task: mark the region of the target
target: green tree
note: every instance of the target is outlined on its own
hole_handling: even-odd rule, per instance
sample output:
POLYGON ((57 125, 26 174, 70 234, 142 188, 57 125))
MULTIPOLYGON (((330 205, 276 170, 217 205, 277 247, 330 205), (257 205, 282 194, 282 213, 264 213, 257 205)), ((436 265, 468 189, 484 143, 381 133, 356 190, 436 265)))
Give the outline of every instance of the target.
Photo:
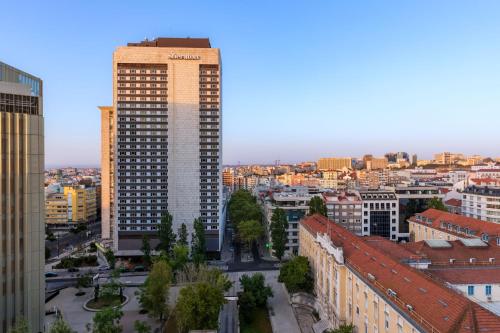
POLYGON ((92 327, 91 332, 94 333, 122 333, 122 328, 120 324, 120 321, 123 315, 123 313, 120 308, 116 307, 108 307, 98 312, 94 316, 92 325, 87 325, 88 328, 92 327))
POLYGON ((104 254, 105 257, 111 269, 113 269, 115 268, 116 260, 114 253, 112 249, 107 249, 104 254))
POLYGON ((239 237, 242 241, 247 243, 249 247, 254 241, 258 239, 263 235, 264 231, 263 226, 258 221, 252 220, 247 221, 242 221, 238 224, 237 229, 239 237))
POLYGON ((170 264, 172 268, 173 271, 177 271, 183 268, 185 264, 189 261, 189 249, 186 245, 176 244, 173 249, 172 258, 171 256, 170 264))
POLYGON ((199 218, 194 220, 194 232, 192 236, 192 258, 195 263, 198 264, 205 261, 206 242, 205 235, 205 229, 202 222, 199 218))
POLYGON ((151 326, 146 323, 147 322, 136 320, 134 323, 134 330, 138 333, 150 333, 151 331, 151 326))
POLYGON ((143 253, 143 261, 145 266, 148 267, 150 266, 151 262, 151 249, 148 235, 144 234, 142 240, 142 245, 141 250, 143 253))
POLYGON ((315 196, 310 200, 309 205, 309 215, 319 214, 325 216, 326 218, 327 214, 327 211, 326 206, 322 198, 318 196, 315 196))
POLYGON ((156 260, 153 264, 151 271, 144 284, 139 291, 139 302, 142 309, 147 310, 150 316, 161 321, 165 318, 168 313, 168 301, 171 278, 171 270, 168 264, 165 260, 156 260))
POLYGON ((260 208, 256 201, 256 199, 249 191, 245 190, 239 190, 232 194, 232 195, 228 205, 228 210, 231 221, 236 225, 245 220, 254 220, 261 221, 262 217, 262 213, 260 208))
POLYGON ((169 257, 171 254, 171 252, 176 240, 176 236, 172 229, 173 218, 171 214, 167 212, 162 218, 158 230, 159 243, 157 249, 158 250, 163 250, 169 257))
POLYGON ((62 317, 60 317, 54 321, 50 327, 48 333, 76 333, 76 331, 72 330, 68 323, 63 320, 62 317))
POLYGON ((187 227, 185 223, 182 223, 181 226, 178 231, 178 244, 186 246, 188 246, 188 236, 187 227))
POLYGON ((13 327, 9 329, 8 333, 30 333, 30 328, 28 323, 26 319, 24 318, 17 318, 15 323, 13 327))
POLYGON ((294 293, 299 291, 312 292, 313 286, 313 279, 309 263, 307 257, 298 256, 282 265, 280 269, 280 274, 278 280, 279 282, 283 282, 290 293, 294 293))
POLYGON ((348 325, 345 324, 341 325, 336 329, 330 330, 326 332, 328 333, 354 333, 354 325, 350 324, 348 325))
POLYGON ((286 249, 286 245, 288 241, 287 232, 288 226, 288 222, 285 211, 280 208, 276 208, 273 213, 271 220, 270 228, 272 241, 272 248, 274 251, 274 255, 281 261, 286 249))
POLYGON ((428 206, 429 210, 431 208, 446 212, 448 211, 446 207, 440 198, 436 197, 434 197, 428 201, 428 206))
POLYGON ((184 287, 180 292, 176 307, 176 317, 178 325, 183 333, 192 330, 217 329, 218 325, 218 318, 220 310, 225 302, 223 291, 215 286, 204 282, 184 287))
POLYGON ((92 283, 92 277, 88 274, 84 274, 86 275, 82 275, 77 278, 77 282, 76 284, 78 289, 77 296, 82 295, 85 293, 80 289, 90 287, 92 283))
POLYGON ((256 273, 250 277, 245 274, 239 280, 242 287, 243 291, 239 296, 238 302, 240 307, 240 313, 244 321, 249 322, 254 316, 254 310, 259 307, 265 307, 268 298, 274 296, 270 286, 265 284, 265 279, 263 273, 256 273))

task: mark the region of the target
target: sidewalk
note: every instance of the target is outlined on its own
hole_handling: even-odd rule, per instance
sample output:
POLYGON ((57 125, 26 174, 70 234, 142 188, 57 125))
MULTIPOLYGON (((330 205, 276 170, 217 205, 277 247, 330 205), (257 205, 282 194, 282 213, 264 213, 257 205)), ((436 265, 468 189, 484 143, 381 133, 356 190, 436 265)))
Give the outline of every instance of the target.
POLYGON ((300 328, 289 300, 288 294, 283 284, 277 281, 278 272, 274 272, 273 276, 267 275, 266 282, 270 284, 273 290, 274 296, 268 300, 268 305, 273 333, 301 333, 300 328))

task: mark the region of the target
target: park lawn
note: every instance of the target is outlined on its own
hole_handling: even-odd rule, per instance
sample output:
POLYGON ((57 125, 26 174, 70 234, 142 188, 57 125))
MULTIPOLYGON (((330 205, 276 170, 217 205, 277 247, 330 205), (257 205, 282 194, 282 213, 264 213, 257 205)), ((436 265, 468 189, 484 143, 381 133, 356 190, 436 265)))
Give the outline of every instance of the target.
POLYGON ((272 329, 267 308, 263 307, 264 308, 256 308, 253 313, 252 318, 252 322, 247 324, 240 321, 240 329, 241 333, 272 333, 272 329))

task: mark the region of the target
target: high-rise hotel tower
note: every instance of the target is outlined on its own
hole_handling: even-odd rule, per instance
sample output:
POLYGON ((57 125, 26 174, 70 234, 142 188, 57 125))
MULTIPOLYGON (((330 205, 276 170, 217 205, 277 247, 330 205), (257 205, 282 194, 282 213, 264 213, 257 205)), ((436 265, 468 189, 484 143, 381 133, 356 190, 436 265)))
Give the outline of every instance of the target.
POLYGON ((26 318, 30 326, 30 332, 42 332, 45 312, 44 307, 45 296, 44 285, 44 217, 44 128, 42 106, 42 81, 36 77, 0 62, 0 150, 1 154, 0 167, 0 210, 1 214, 0 231, 0 332, 7 332, 16 319, 26 318))
POLYGON ((221 64, 219 48, 212 48, 208 39, 184 38, 159 38, 116 48, 113 57, 113 107, 101 107, 103 121, 103 178, 109 179, 111 189, 102 197, 103 213, 105 205, 112 207, 102 221, 108 219, 110 223, 103 223, 103 235, 111 234, 118 254, 140 254, 143 234, 149 234, 153 248, 158 242, 157 229, 162 216, 168 211, 173 217, 173 229, 175 233, 183 222, 187 225, 189 233, 193 233, 193 220, 200 217, 205 226, 208 251, 219 251, 223 233, 221 167, 222 156, 221 107, 221 64))

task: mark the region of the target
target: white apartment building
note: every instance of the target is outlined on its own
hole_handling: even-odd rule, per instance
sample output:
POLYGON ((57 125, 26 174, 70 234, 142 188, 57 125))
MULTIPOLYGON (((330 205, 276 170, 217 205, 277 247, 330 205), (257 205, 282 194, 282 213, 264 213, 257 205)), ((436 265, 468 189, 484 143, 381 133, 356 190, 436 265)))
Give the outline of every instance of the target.
POLYGON ((288 191, 284 192, 273 193, 264 200, 264 213, 269 239, 272 242, 270 231, 271 218, 275 209, 280 208, 284 210, 286 214, 288 222, 288 227, 287 232, 288 242, 286 245, 285 257, 292 254, 298 254, 299 246, 298 239, 299 221, 309 213, 309 201, 315 196, 321 196, 318 194, 312 194, 302 191, 297 192, 288 191))
POLYGON ((359 192, 363 205, 362 209, 363 229, 362 231, 363 235, 381 236, 397 242, 399 235, 399 202, 394 191, 376 190, 363 190, 359 192))
POLYGON ((462 193, 462 215, 490 222, 500 223, 500 188, 483 187, 475 186, 468 186, 462 193))

